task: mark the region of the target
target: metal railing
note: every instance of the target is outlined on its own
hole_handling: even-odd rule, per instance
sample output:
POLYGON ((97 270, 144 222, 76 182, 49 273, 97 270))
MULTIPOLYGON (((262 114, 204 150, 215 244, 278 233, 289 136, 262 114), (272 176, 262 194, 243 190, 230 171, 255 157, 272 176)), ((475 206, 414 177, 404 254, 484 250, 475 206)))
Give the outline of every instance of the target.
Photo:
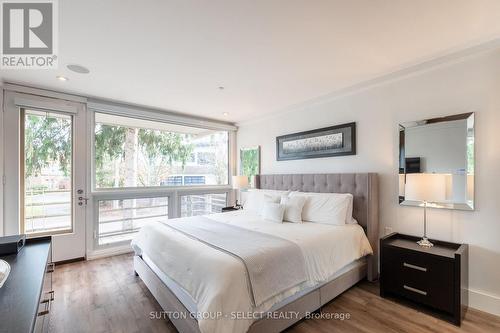
POLYGON ((193 216, 221 212, 222 208, 226 206, 227 198, 227 193, 218 193, 216 194, 202 194, 198 195, 196 194, 181 196, 181 211, 184 216, 193 216))
MULTIPOLYGON (((106 213, 110 212, 115 213, 127 211, 135 211, 144 209, 165 208, 166 213, 162 214, 156 214, 140 216, 123 217, 106 220, 99 220, 99 231, 97 237, 100 244, 111 243, 131 239, 133 234, 139 231, 140 227, 134 225, 134 221, 149 219, 162 218, 168 218, 168 204, 163 205, 155 205, 135 207, 125 207, 106 209, 99 213, 106 213), (122 230, 115 230, 105 231, 100 228, 111 223, 121 223, 122 230), (116 237, 115 241, 110 239, 116 237), (128 222, 129 226, 125 227, 128 222)), ((193 194, 180 196, 181 202, 181 211, 188 214, 183 215, 190 216, 199 215, 220 212, 222 208, 226 206, 227 193, 215 193, 213 194, 193 194)))
POLYGON ((70 205, 73 203, 70 201, 63 201, 33 202, 33 196, 43 196, 47 194, 60 193, 71 193, 71 191, 66 189, 57 189, 53 190, 45 189, 31 189, 26 191, 25 195, 24 220, 27 221, 31 221, 31 228, 28 228, 28 224, 25 223, 26 233, 35 232, 56 231, 70 227, 71 227, 71 213, 33 214, 34 208, 40 207, 46 210, 47 207, 55 206, 70 205), (59 225, 56 222, 55 225, 47 226, 47 222, 52 218, 59 218, 61 217, 69 217, 69 224, 59 225), (34 221, 38 219, 42 220, 42 226, 35 226, 34 221), (27 213, 31 210, 31 214, 27 213), (29 198, 32 200, 27 200, 29 198))
MULTIPOLYGON (((149 205, 145 204, 137 205, 136 200, 145 199, 148 198, 126 199, 123 200, 131 200, 131 206, 126 205, 122 202, 123 207, 115 208, 104 208, 103 206, 99 206, 98 217, 98 232, 97 236, 99 244, 107 244, 131 239, 133 234, 139 231, 140 227, 136 222, 144 220, 168 218, 168 197, 162 197, 163 200, 167 200, 166 203, 152 201, 149 205), (137 212, 145 210, 146 209, 152 210, 150 213, 146 211, 144 215, 136 215, 137 212), (112 213, 105 219, 103 219, 102 214, 112 213), (112 226, 113 223, 118 225, 112 226)), ((122 201, 119 199, 113 199, 109 200, 101 200, 98 202, 117 202, 122 201)))

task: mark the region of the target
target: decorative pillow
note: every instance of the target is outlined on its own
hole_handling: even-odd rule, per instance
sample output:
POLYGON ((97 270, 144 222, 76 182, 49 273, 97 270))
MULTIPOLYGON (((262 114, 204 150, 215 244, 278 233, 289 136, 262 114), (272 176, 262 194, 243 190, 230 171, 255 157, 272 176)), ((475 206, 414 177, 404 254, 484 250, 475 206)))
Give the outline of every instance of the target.
POLYGON ((271 221, 271 222, 282 223, 285 210, 285 205, 279 204, 281 203, 269 202, 269 201, 264 203, 262 215, 263 219, 271 221))
POLYGON ((307 198, 302 211, 302 220, 304 221, 328 224, 337 225, 344 225, 347 223, 352 223, 352 213, 349 214, 349 210, 350 202, 352 202, 352 194, 328 193, 314 193, 300 192, 298 193, 293 193, 289 196, 293 197, 299 195, 304 196, 307 198))
POLYGON ((302 223, 302 212, 304 205, 306 201, 306 197, 299 195, 292 196, 282 196, 280 203, 285 206, 284 221, 296 223, 302 223))
POLYGON ((262 214, 263 207, 264 203, 269 201, 272 202, 279 203, 281 195, 275 194, 271 192, 256 190, 252 190, 248 192, 246 200, 244 204, 244 210, 251 211, 256 212, 254 213, 262 214))

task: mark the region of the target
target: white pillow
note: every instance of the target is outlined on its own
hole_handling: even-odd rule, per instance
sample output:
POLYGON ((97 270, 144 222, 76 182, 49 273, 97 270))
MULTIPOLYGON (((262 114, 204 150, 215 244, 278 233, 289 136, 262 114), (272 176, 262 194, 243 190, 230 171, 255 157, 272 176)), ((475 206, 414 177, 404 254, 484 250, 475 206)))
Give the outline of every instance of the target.
POLYGON ((285 205, 279 204, 281 203, 269 202, 265 202, 263 208, 263 210, 262 215, 263 219, 278 223, 282 223, 285 210, 285 205))
POLYGON ((307 198, 302 211, 302 217, 303 221, 313 222, 326 224, 339 225, 344 225, 347 223, 351 223, 353 213, 349 214, 349 208, 352 201, 352 194, 330 193, 315 193, 299 192, 297 193, 291 193, 290 197, 301 195, 307 198))
POLYGON ((292 196, 282 196, 280 203, 285 206, 284 221, 296 223, 302 223, 302 212, 304 205, 306 201, 306 197, 299 195, 292 196))
POLYGON ((268 190, 262 189, 247 189, 249 190, 244 191, 246 190, 241 191, 240 196, 241 201, 240 199, 242 205, 245 206, 247 200, 248 200, 249 196, 255 195, 256 193, 260 193, 261 195, 266 194, 277 196, 281 197, 283 195, 287 195, 291 192, 289 191, 268 190))
POLYGON ((346 218, 346 224, 356 224, 358 223, 356 219, 353 216, 353 195, 349 194, 348 197, 348 201, 349 201, 347 213, 346 218))
POLYGON ((280 199, 280 195, 274 195, 265 191, 253 190, 249 191, 244 206, 244 210, 249 211, 256 212, 254 213, 262 214, 263 204, 268 201, 279 203, 280 199))

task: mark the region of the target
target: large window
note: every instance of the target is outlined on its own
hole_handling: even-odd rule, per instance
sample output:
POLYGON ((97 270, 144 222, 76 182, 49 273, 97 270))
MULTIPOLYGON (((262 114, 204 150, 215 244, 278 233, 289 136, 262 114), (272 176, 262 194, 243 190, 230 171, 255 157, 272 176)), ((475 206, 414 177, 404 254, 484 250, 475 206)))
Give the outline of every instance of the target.
POLYGON ((181 186, 224 185, 228 184, 228 131, 216 131, 191 127, 100 113, 95 113, 95 180, 96 188, 127 188, 161 186, 181 186))
POLYGON ((221 212, 221 208, 227 206, 227 197, 230 190, 228 178, 230 169, 229 146, 230 136, 228 130, 217 130, 174 124, 166 122, 105 113, 94 111, 94 138, 93 142, 94 158, 92 200, 94 205, 95 223, 94 235, 96 247, 115 247, 130 241, 138 230, 147 222, 161 221, 170 218, 208 214, 221 212))

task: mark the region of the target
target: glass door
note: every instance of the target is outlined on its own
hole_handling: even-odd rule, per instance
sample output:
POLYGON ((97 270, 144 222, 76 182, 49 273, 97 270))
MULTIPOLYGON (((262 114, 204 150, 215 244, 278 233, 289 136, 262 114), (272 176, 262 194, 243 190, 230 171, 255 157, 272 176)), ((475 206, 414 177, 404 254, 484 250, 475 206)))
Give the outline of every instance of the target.
MULTIPOLYGON (((13 146, 5 150, 5 160, 9 161, 6 170, 6 190, 19 193, 17 205, 15 200, 7 200, 6 207, 12 208, 10 212, 11 218, 6 217, 5 221, 13 221, 13 217, 17 214, 18 232, 29 237, 36 237, 49 235, 53 236, 53 261, 62 261, 85 257, 85 210, 86 206, 85 141, 86 137, 85 106, 81 104, 15 93, 11 93, 6 100, 5 132, 17 132, 18 143, 11 141, 13 146), (13 155, 17 152, 17 158, 13 155), (17 178, 18 182, 13 181, 17 178)), ((15 233, 11 224, 11 234, 15 233)))

